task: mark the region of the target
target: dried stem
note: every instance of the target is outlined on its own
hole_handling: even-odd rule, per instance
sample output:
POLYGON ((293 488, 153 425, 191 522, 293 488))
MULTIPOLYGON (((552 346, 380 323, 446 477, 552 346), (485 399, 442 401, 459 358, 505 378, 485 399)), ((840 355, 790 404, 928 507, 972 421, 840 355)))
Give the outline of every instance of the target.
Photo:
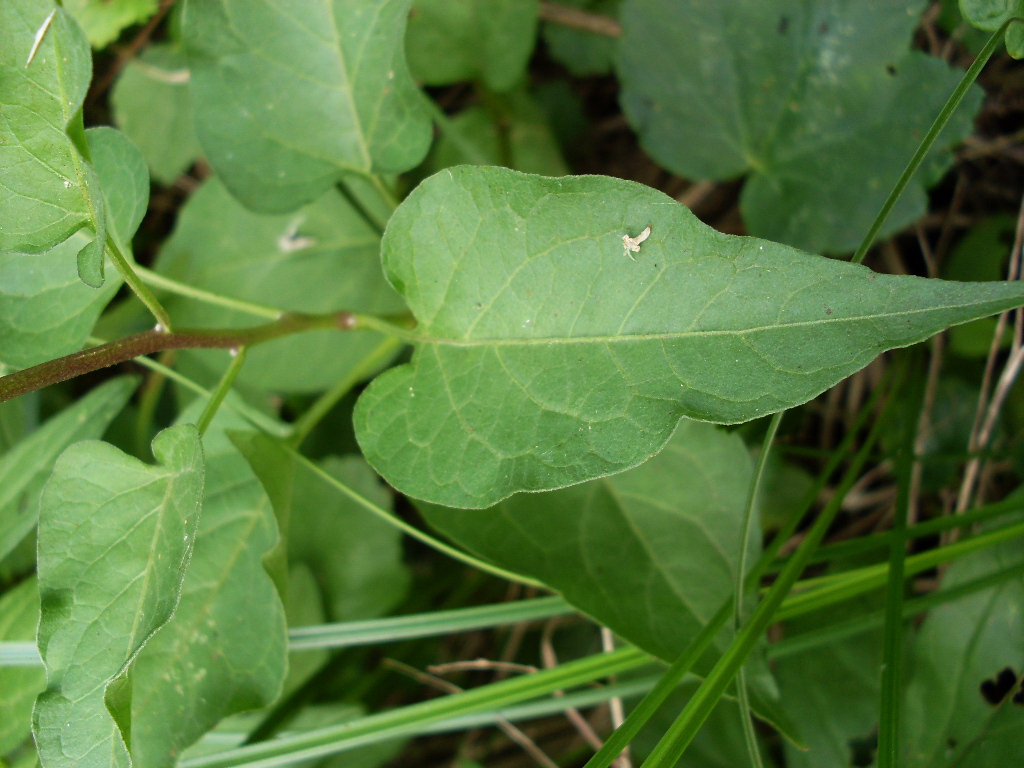
POLYGON ((622 34, 622 27, 616 19, 606 16, 590 13, 577 8, 552 2, 542 2, 540 6, 540 19, 546 21, 578 30, 612 38, 619 38, 622 34))

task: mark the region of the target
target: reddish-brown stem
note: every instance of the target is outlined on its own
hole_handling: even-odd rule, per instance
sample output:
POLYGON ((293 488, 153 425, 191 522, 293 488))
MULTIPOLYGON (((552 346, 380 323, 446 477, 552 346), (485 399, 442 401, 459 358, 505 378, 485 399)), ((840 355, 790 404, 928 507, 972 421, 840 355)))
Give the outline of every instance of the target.
POLYGON ((276 321, 262 325, 236 329, 189 329, 170 332, 151 330, 55 359, 0 378, 0 402, 7 400, 80 375, 146 355, 167 350, 204 348, 211 349, 231 349, 263 343, 284 336, 305 331, 320 329, 351 330, 355 325, 355 316, 348 311, 322 315, 286 314, 276 321))

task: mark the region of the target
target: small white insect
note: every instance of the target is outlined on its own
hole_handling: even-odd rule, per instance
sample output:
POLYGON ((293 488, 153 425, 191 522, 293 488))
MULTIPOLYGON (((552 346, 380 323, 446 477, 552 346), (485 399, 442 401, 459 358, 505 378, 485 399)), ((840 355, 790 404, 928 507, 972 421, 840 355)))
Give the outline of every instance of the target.
POLYGON ((648 225, 636 238, 625 235, 622 237, 625 253, 631 260, 636 261, 632 253, 639 253, 641 249, 641 244, 651 235, 651 225, 648 225))

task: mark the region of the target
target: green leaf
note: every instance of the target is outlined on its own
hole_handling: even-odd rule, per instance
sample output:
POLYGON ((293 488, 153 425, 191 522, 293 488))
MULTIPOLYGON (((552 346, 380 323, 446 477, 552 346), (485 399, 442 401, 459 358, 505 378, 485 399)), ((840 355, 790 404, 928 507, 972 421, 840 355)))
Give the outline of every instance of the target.
POLYGON ((131 241, 148 209, 150 186, 149 173, 142 155, 129 138, 119 131, 109 127, 89 128, 86 133, 91 158, 99 178, 108 217, 108 229, 112 231, 122 247, 130 249, 131 241))
POLYGON ((0 461, 0 560, 7 556, 35 527, 39 514, 40 495, 43 484, 49 476, 58 457, 67 447, 79 441, 99 438, 122 409, 139 382, 135 377, 120 377, 97 387, 72 405, 46 421, 42 426, 11 449, 0 461))
MULTIPOLYGON (((418 504, 427 522, 463 547, 506 569, 538 579, 560 593, 572 605, 638 647, 669 662, 684 651, 731 594, 742 538, 741 528, 753 463, 742 439, 710 424, 684 420, 663 452, 643 466, 615 476, 550 493, 519 495, 496 506, 486 513, 418 504)), ((763 668, 752 680, 758 710, 774 721, 773 684, 763 668)), ((718 653, 728 645, 731 633, 723 632, 709 653, 693 671, 706 674, 718 653)), ((760 544, 752 539, 749 563, 755 559, 760 544)))
POLYGON ((124 672, 152 634, 170 618, 178 602, 183 576, 193 548, 203 486, 203 458, 197 430, 190 424, 164 430, 152 442, 158 465, 145 465, 108 444, 90 441, 73 445, 62 454, 44 490, 40 508, 38 574, 42 611, 37 639, 47 672, 47 689, 36 702, 34 732, 42 766, 129 766, 124 738, 107 705, 108 687, 124 672))
POLYGON ((176 45, 157 43, 146 48, 140 56, 129 61, 113 87, 111 94, 111 104, 116 124, 137 145, 156 180, 165 185, 170 185, 200 156, 201 150, 193 125, 193 110, 188 86, 189 72, 186 56, 176 45))
MULTIPOLYGON (((156 267, 159 272, 189 285, 229 297, 304 312, 327 312, 341 309, 384 314, 401 311, 404 306, 382 276, 378 253, 379 236, 337 191, 331 191, 316 202, 290 215, 259 215, 246 210, 214 179, 194 194, 180 212, 176 230, 164 247, 156 267)), ((324 389, 345 376, 381 343, 380 335, 366 332, 317 331, 252 347, 239 381, 270 390, 308 392, 324 389)), ((182 326, 230 327, 252 325, 255 319, 246 313, 178 297, 166 297, 165 306, 182 326)), ((217 351, 191 353, 217 371, 226 366, 226 355, 217 351)))
MULTIPOLYGON (((228 409, 221 409, 204 436, 203 445, 207 460, 207 482, 203 497, 203 509, 192 558, 184 580, 179 608, 173 618, 156 634, 138 656, 133 671, 131 754, 135 765, 151 768, 174 765, 180 752, 229 714, 266 706, 279 694, 286 672, 286 624, 281 598, 264 562, 280 540, 274 510, 263 487, 245 459, 226 436, 225 430, 248 429, 248 423, 228 409)), ((184 412, 181 420, 197 419, 205 403, 197 402, 184 412)))
MULTIPOLYGON (((618 41, 608 37, 573 29, 563 25, 548 22, 544 24, 542 34, 547 44, 550 56, 565 66, 574 76, 581 77, 611 74, 618 46, 618 41)), ((617 19, 622 0, 562 0, 563 4, 578 7, 588 12, 617 19)))
POLYGON ((401 173, 420 163, 431 141, 431 120, 423 99, 408 73, 402 42, 410 0, 290 0, 286 3, 254 3, 243 0, 188 0, 184 16, 184 32, 191 65, 191 85, 197 132, 210 163, 234 195, 249 207, 266 212, 290 211, 319 197, 345 173, 401 173))
MULTIPOLYGON (((525 89, 516 89, 508 94, 494 97, 491 105, 493 113, 482 106, 470 106, 449 121, 453 129, 461 133, 465 141, 471 143, 490 164, 507 166, 516 170, 552 176, 566 175, 569 170, 544 113, 525 89)), ((448 136, 443 133, 427 163, 430 172, 473 161, 464 154, 448 136)))
POLYGON ((721 234, 700 223, 687 209, 661 193, 633 182, 597 176, 546 179, 503 169, 462 166, 436 175, 419 186, 394 214, 382 244, 382 256, 388 279, 405 297, 419 323, 413 360, 378 377, 360 396, 354 417, 358 441, 371 465, 402 493, 449 506, 483 508, 519 491, 553 489, 628 469, 658 453, 682 416, 734 424, 801 404, 867 364, 882 351, 915 343, 946 327, 1024 303, 1024 286, 1013 283, 957 283, 875 273, 862 266, 816 257, 770 242, 721 234), (623 249, 623 236, 637 237, 649 223, 653 231, 633 260, 623 249))
MULTIPOLYGON (((997 31, 1010 17, 1024 18, 1024 0, 960 0, 960 9, 964 18, 975 27, 990 32, 997 31)), ((1008 26, 1005 35, 1007 51, 1016 59, 1024 58, 1024 23, 1018 22, 1008 26)))
MULTIPOLYGON (((489 510, 488 514, 424 504, 418 505, 428 523, 465 548, 505 568, 538 579, 560 593, 572 605, 647 652, 669 661, 676 659, 730 595, 742 539, 742 521, 753 463, 742 439, 712 425, 684 419, 669 444, 656 458, 626 473, 549 493, 516 495, 489 510)), ((729 639, 724 632, 716 647, 725 648, 729 639)), ((752 539, 750 556, 756 557, 759 546, 752 539)))
MULTIPOLYGON (((324 596, 328 619, 335 622, 375 618, 388 613, 404 598, 410 581, 410 575, 402 560, 402 537, 399 531, 340 494, 301 465, 297 470, 292 522, 288 543, 289 561, 303 563, 311 569, 324 596)), ((321 462, 323 469, 380 507, 389 509, 394 501, 360 457, 349 456, 344 458, 329 457, 321 462)))
POLYGON ((67 10, 77 21, 84 31, 89 42, 94 48, 103 48, 115 40, 126 27, 143 22, 158 10, 158 0, 64 0, 64 5, 67 10))
POLYGON ((81 137, 81 108, 91 77, 91 51, 79 28, 66 12, 51 0, 4 0, 0 10, 0 101, 4 106, 4 118, 0 123, 0 166, 4 182, 0 188, 0 251, 18 251, 34 254, 49 250, 83 228, 91 229, 96 237, 78 251, 80 279, 97 288, 103 283, 103 252, 105 241, 105 215, 95 173, 71 137, 81 137), (31 57, 37 36, 42 31, 42 38, 31 57))
MULTIPOLYGON (((807 750, 800 750, 786 744, 786 765, 790 768, 826 768, 865 764, 854 759, 854 749, 860 744, 868 748, 871 735, 877 730, 880 689, 879 669, 882 661, 881 631, 873 630, 851 638, 832 641, 826 645, 773 661, 773 669, 781 691, 781 700, 786 713, 801 726, 801 731, 807 742, 807 750)), ((786 623, 786 635, 818 628, 831 621, 839 622, 850 616, 850 605, 846 604, 836 609, 814 614, 813 618, 786 623)))
MULTIPOLYGON (((322 600, 322 596, 315 577, 310 569, 304 563, 298 563, 289 570, 287 599, 284 605, 288 628, 323 624, 327 620, 322 600)), ((330 657, 326 648, 312 651, 301 651, 288 653, 288 674, 282 686, 282 698, 297 690, 324 665, 330 657)))
MULTIPOLYGON (((786 0, 768 3, 757 0, 711 3, 696 0, 633 0, 624 5, 619 64, 623 108, 646 150, 664 167, 686 178, 723 180, 749 173, 739 204, 749 233, 816 252, 850 252, 858 245, 931 122, 962 75, 937 59, 908 49, 923 0, 858 2, 786 0)), ((947 149, 969 133, 983 94, 975 86, 947 126, 916 182, 909 186, 887 220, 882 236, 896 232, 924 213, 927 203, 925 191, 951 162, 947 149)))
POLYGON ((406 40, 406 50, 412 74, 427 85, 445 85, 461 81, 481 80, 492 90, 499 92, 510 89, 522 79, 535 44, 539 7, 539 0, 414 0, 406 40))
MULTIPOLYGON (((1024 672, 1024 615, 1018 608, 1024 604, 1024 578, 1017 577, 987 590, 932 609, 914 641, 910 668, 913 672, 906 692, 906 764, 908 768, 1011 765, 1013 761, 998 763, 994 758, 1000 754, 1019 756, 1024 737, 1024 708, 1007 699, 999 707, 986 701, 980 686, 1008 666, 1019 679, 1024 672)), ((943 577, 943 588, 948 588, 1024 562, 1020 541, 1010 542, 954 562, 943 577)))
MULTIPOLYGON (((45 671, 39 667, 0 667, 0 756, 8 754, 30 735, 32 711, 36 697, 45 687, 45 671)), ((34 641, 39 617, 39 600, 36 578, 32 577, 0 596, 0 641, 34 641)))
MULTIPOLYGON (((77 253, 91 241, 84 231, 79 231, 46 253, 28 257, 18 253, 0 253, 0 335, 4 340, 0 353, 0 364, 13 369, 21 369, 79 350, 92 330, 98 316, 120 288, 122 281, 119 275, 107 280, 99 291, 82 283, 78 276, 77 253)), ((129 244, 147 208, 149 195, 148 175, 137 151, 125 137, 114 129, 102 127, 87 130, 85 134, 106 204, 109 228, 124 248, 129 244)))

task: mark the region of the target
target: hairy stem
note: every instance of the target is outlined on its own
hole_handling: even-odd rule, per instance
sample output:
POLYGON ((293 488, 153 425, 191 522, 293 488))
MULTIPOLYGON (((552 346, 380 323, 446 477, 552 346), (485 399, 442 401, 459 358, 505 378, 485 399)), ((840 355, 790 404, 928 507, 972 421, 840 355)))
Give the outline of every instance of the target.
POLYGON ((71 354, 0 378, 0 402, 5 401, 68 379, 141 356, 172 349, 235 349, 262 343, 291 334, 320 329, 351 330, 355 325, 355 315, 345 311, 320 315, 288 314, 274 322, 252 327, 235 329, 191 329, 172 332, 153 330, 71 354))

